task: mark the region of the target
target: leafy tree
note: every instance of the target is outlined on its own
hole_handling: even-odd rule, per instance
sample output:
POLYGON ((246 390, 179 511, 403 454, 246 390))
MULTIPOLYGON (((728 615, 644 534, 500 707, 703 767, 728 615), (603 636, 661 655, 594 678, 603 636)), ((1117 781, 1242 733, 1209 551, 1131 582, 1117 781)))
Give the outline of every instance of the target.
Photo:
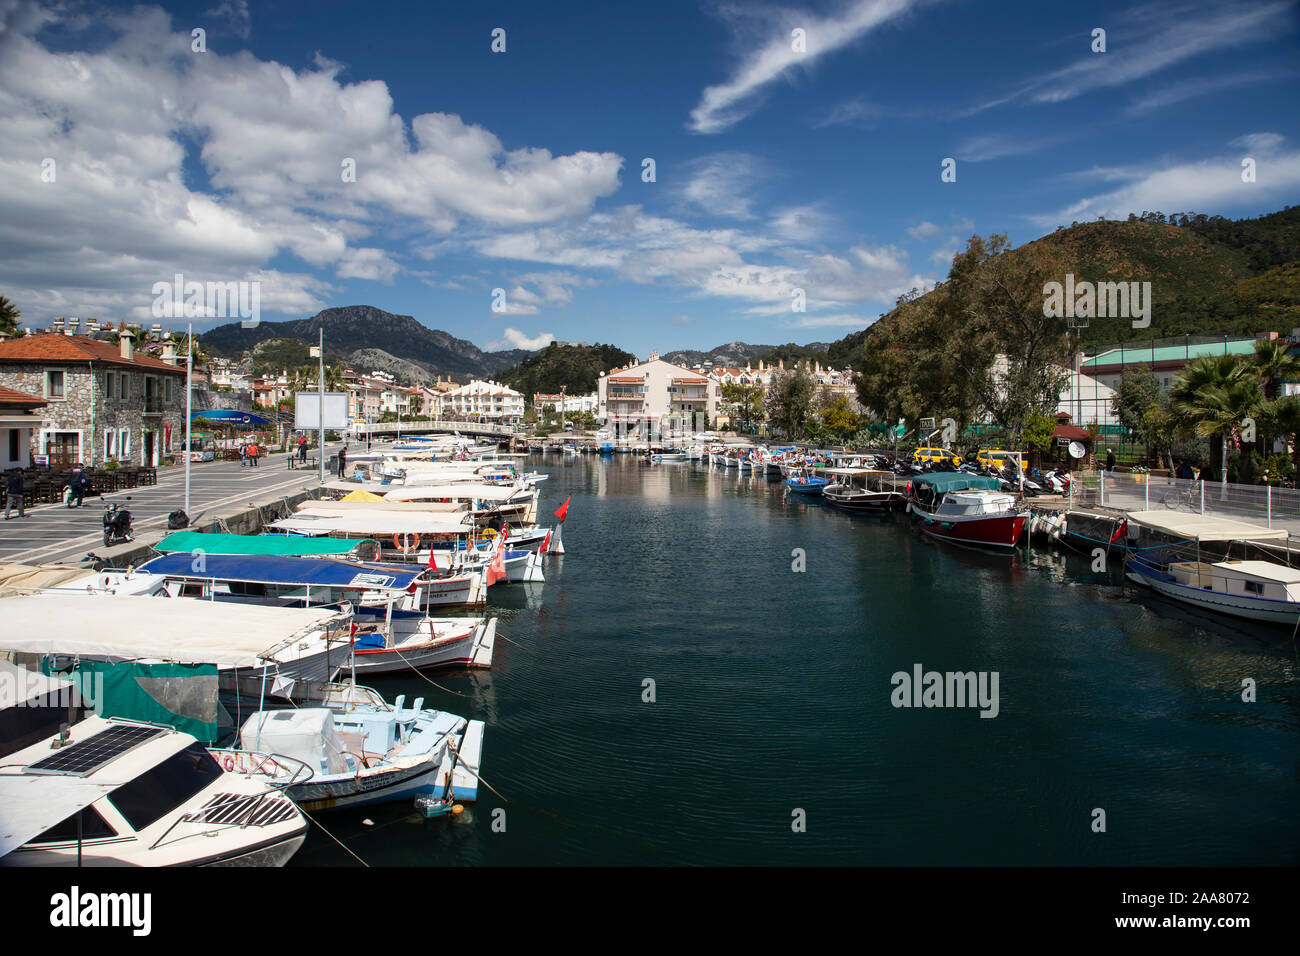
POLYGON ((1021 444, 1030 451, 1035 452, 1041 455, 1050 450, 1056 425, 1055 419, 1045 414, 1035 411, 1028 416, 1021 434, 1021 444))
POLYGON ((824 431, 833 438, 844 440, 858 432, 862 424, 861 418, 854 410, 848 398, 844 394, 834 398, 821 412, 821 424, 824 431))
POLYGON ((1226 478, 1228 440, 1237 438, 1246 418, 1255 418, 1260 412, 1262 401, 1258 381, 1249 363, 1229 354, 1198 358, 1187 365, 1180 373, 1170 395, 1170 403, 1177 429, 1210 439, 1211 464, 1220 476, 1226 478))
POLYGON ((764 418, 764 408, 765 388, 760 385, 749 385, 730 381, 722 383, 721 396, 726 412, 734 422, 743 422, 747 425, 761 423, 764 418))
POLYGON ((1160 402, 1163 397, 1155 374, 1138 369, 1125 369, 1115 391, 1113 409, 1121 425, 1132 433, 1136 440, 1145 445, 1147 457, 1152 454, 1152 435, 1147 426, 1147 413, 1151 406, 1160 402))
POLYGON ((804 435, 807 422, 812 412, 815 388, 814 380, 804 368, 798 368, 775 376, 768 390, 765 402, 765 408, 768 420, 790 438, 799 438, 804 435))

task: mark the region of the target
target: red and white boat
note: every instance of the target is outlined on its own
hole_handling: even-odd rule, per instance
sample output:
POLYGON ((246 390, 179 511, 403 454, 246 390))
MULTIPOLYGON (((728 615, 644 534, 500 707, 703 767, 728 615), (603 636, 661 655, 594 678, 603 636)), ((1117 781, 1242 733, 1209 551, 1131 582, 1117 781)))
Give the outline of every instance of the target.
POLYGON ((908 511, 920 520, 922 532, 933 537, 979 547, 1009 549, 1014 547, 1023 534, 1029 517, 1014 495, 1002 491, 1000 481, 993 477, 954 472, 922 474, 912 479, 908 491, 908 511))

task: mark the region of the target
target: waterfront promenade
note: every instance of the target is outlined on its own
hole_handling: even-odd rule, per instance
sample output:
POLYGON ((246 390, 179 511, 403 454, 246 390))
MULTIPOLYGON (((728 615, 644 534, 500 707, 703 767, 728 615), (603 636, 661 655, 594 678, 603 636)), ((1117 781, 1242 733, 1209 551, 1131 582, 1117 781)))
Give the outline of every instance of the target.
MULTIPOLYGON (((150 533, 166 534, 167 515, 185 504, 185 470, 182 464, 158 469, 158 484, 119 491, 99 497, 87 497, 82 508, 69 509, 61 503, 28 506, 28 518, 0 521, 0 562, 29 564, 76 563, 102 544, 102 516, 104 505, 111 501, 124 502, 132 513, 136 539, 150 533)), ((286 465, 286 454, 267 455, 256 468, 220 461, 191 464, 191 520, 193 524, 248 507, 249 502, 293 494, 303 489, 319 487, 318 469, 289 470, 286 465)), ((341 445, 327 446, 327 456, 336 452, 341 445)))

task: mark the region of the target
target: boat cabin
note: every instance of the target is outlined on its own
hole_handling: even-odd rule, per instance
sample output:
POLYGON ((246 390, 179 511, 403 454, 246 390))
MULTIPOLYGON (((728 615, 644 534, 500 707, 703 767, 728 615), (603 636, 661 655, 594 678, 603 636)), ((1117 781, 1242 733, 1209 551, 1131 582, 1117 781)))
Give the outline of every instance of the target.
POLYGON ((1219 562, 1187 561, 1170 563, 1168 571, 1179 584, 1236 596, 1262 598, 1283 601, 1300 602, 1300 568, 1293 568, 1267 561, 1249 560, 1227 560, 1219 562))

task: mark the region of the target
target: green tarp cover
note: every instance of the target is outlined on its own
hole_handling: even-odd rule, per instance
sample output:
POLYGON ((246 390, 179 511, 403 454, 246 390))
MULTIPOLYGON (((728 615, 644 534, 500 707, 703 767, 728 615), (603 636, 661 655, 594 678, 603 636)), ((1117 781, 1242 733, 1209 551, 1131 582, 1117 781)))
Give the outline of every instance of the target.
POLYGON ((201 551, 210 554, 295 556, 350 553, 360 545, 363 541, 336 538, 281 535, 235 535, 181 531, 167 537, 153 548, 162 553, 193 552, 201 551))
MULTIPOLYGON (((93 706, 98 716, 132 719, 165 725, 191 735, 204 744, 215 744, 221 731, 221 724, 230 722, 218 701, 217 668, 214 664, 194 664, 79 661, 71 671, 57 671, 58 675, 76 683, 84 699, 93 706)), ((48 657, 42 663, 42 671, 48 675, 52 673, 48 657)))
POLYGON ((959 472, 942 472, 918 475, 912 479, 912 483, 930 486, 936 494, 965 489, 980 490, 1001 490, 1001 480, 990 476, 976 475, 959 472))

